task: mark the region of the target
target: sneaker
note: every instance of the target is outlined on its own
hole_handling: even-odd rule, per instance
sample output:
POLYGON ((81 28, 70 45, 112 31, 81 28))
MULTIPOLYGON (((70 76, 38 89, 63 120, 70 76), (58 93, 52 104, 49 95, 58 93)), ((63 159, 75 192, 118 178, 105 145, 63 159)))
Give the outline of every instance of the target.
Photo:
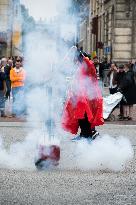
POLYGON ((91 139, 92 138, 93 141, 98 135, 99 137, 99 132, 95 130, 96 131, 93 131, 92 135, 91 139))
POLYGON ((118 120, 122 121, 124 118, 124 117, 120 115, 119 117, 118 115, 118 120))
POLYGON ((71 140, 73 141, 77 141, 81 140, 81 136, 79 135, 77 136, 76 137, 71 140))
POLYGON ((124 122, 125 121, 128 121, 128 117, 123 117, 124 122))

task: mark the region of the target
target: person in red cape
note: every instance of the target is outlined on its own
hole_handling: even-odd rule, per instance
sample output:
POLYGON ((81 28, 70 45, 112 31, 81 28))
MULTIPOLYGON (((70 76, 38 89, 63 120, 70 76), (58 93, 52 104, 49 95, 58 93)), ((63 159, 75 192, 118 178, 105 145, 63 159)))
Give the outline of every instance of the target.
POLYGON ((79 51, 78 54, 76 58, 78 63, 78 69, 74 80, 72 86, 71 90, 69 90, 68 99, 66 100, 63 112, 62 119, 62 126, 64 130, 76 135, 80 126, 81 131, 80 135, 74 138, 73 140, 77 140, 83 138, 95 139, 95 138, 99 133, 95 130, 95 126, 103 125, 104 124, 103 113, 103 101, 100 89, 98 85, 96 70, 92 61, 85 57, 79 51))

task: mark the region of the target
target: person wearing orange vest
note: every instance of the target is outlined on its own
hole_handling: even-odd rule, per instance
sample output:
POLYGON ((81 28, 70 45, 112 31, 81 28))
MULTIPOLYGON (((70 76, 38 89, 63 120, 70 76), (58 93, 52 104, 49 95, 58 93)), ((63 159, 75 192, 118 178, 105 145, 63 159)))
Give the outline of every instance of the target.
POLYGON ((25 70, 21 66, 22 64, 20 60, 17 60, 15 65, 17 65, 12 69, 11 69, 10 73, 11 87, 12 89, 13 103, 12 113, 13 117, 21 115, 23 113, 25 104, 24 103, 24 86, 26 75, 26 74, 25 70))

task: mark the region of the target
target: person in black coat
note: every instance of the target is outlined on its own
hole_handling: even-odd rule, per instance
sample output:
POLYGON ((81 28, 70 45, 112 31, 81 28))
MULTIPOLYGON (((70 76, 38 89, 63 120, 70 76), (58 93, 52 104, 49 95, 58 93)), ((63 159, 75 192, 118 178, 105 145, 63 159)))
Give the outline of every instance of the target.
MULTIPOLYGON (((121 88, 124 81, 125 72, 124 69, 124 65, 122 64, 120 65, 119 65, 117 70, 116 75, 115 73, 112 83, 113 81, 113 85, 117 85, 117 91, 121 91, 121 88)), ((122 99, 119 106, 120 106, 120 113, 118 117, 119 117, 119 120, 123 120, 124 118, 123 108, 124 102, 122 99)))
POLYGON ((5 83, 4 85, 6 77, 4 72, 5 71, 0 68, 0 107, 1 117, 5 117, 5 83))
POLYGON ((5 75, 6 77, 5 82, 6 80, 6 89, 7 87, 6 94, 6 99, 10 98, 11 88, 10 73, 11 68, 12 70, 13 65, 13 61, 10 59, 9 59, 7 64, 4 68, 5 75))
POLYGON ((127 63, 124 67, 124 72, 125 72, 123 77, 122 80, 122 81, 119 87, 121 90, 123 94, 124 98, 123 103, 123 107, 124 119, 127 120, 132 120, 133 106, 135 103, 136 105, 136 96, 135 91, 136 93, 136 87, 134 78, 134 74, 133 71, 131 71, 128 64, 127 63))

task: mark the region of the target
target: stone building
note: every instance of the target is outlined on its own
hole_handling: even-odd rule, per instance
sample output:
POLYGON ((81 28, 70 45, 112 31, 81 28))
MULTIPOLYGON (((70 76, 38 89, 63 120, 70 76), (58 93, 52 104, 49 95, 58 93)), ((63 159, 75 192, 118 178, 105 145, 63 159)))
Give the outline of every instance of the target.
POLYGON ((80 26, 79 44, 83 46, 84 50, 88 52, 96 51, 101 60, 104 56, 111 60, 117 62, 126 62, 132 59, 136 59, 136 1, 134 0, 89 0, 85 6, 88 7, 89 4, 89 12, 85 19, 81 21, 80 26))
POLYGON ((132 59, 136 59, 136 1, 134 0, 118 0, 114 1, 110 0, 105 0, 104 3, 104 11, 105 9, 104 16, 104 26, 105 26, 104 30, 105 38, 104 40, 105 52, 109 59, 111 58, 113 61, 120 62, 125 62, 132 59), (109 53, 107 52, 108 50, 106 47, 109 47, 109 53))
POLYGON ((9 57, 7 56, 12 56, 21 55, 21 48, 22 44, 21 33, 21 15, 20 4, 20 0, 0 0, 0 57, 4 56, 9 57))

